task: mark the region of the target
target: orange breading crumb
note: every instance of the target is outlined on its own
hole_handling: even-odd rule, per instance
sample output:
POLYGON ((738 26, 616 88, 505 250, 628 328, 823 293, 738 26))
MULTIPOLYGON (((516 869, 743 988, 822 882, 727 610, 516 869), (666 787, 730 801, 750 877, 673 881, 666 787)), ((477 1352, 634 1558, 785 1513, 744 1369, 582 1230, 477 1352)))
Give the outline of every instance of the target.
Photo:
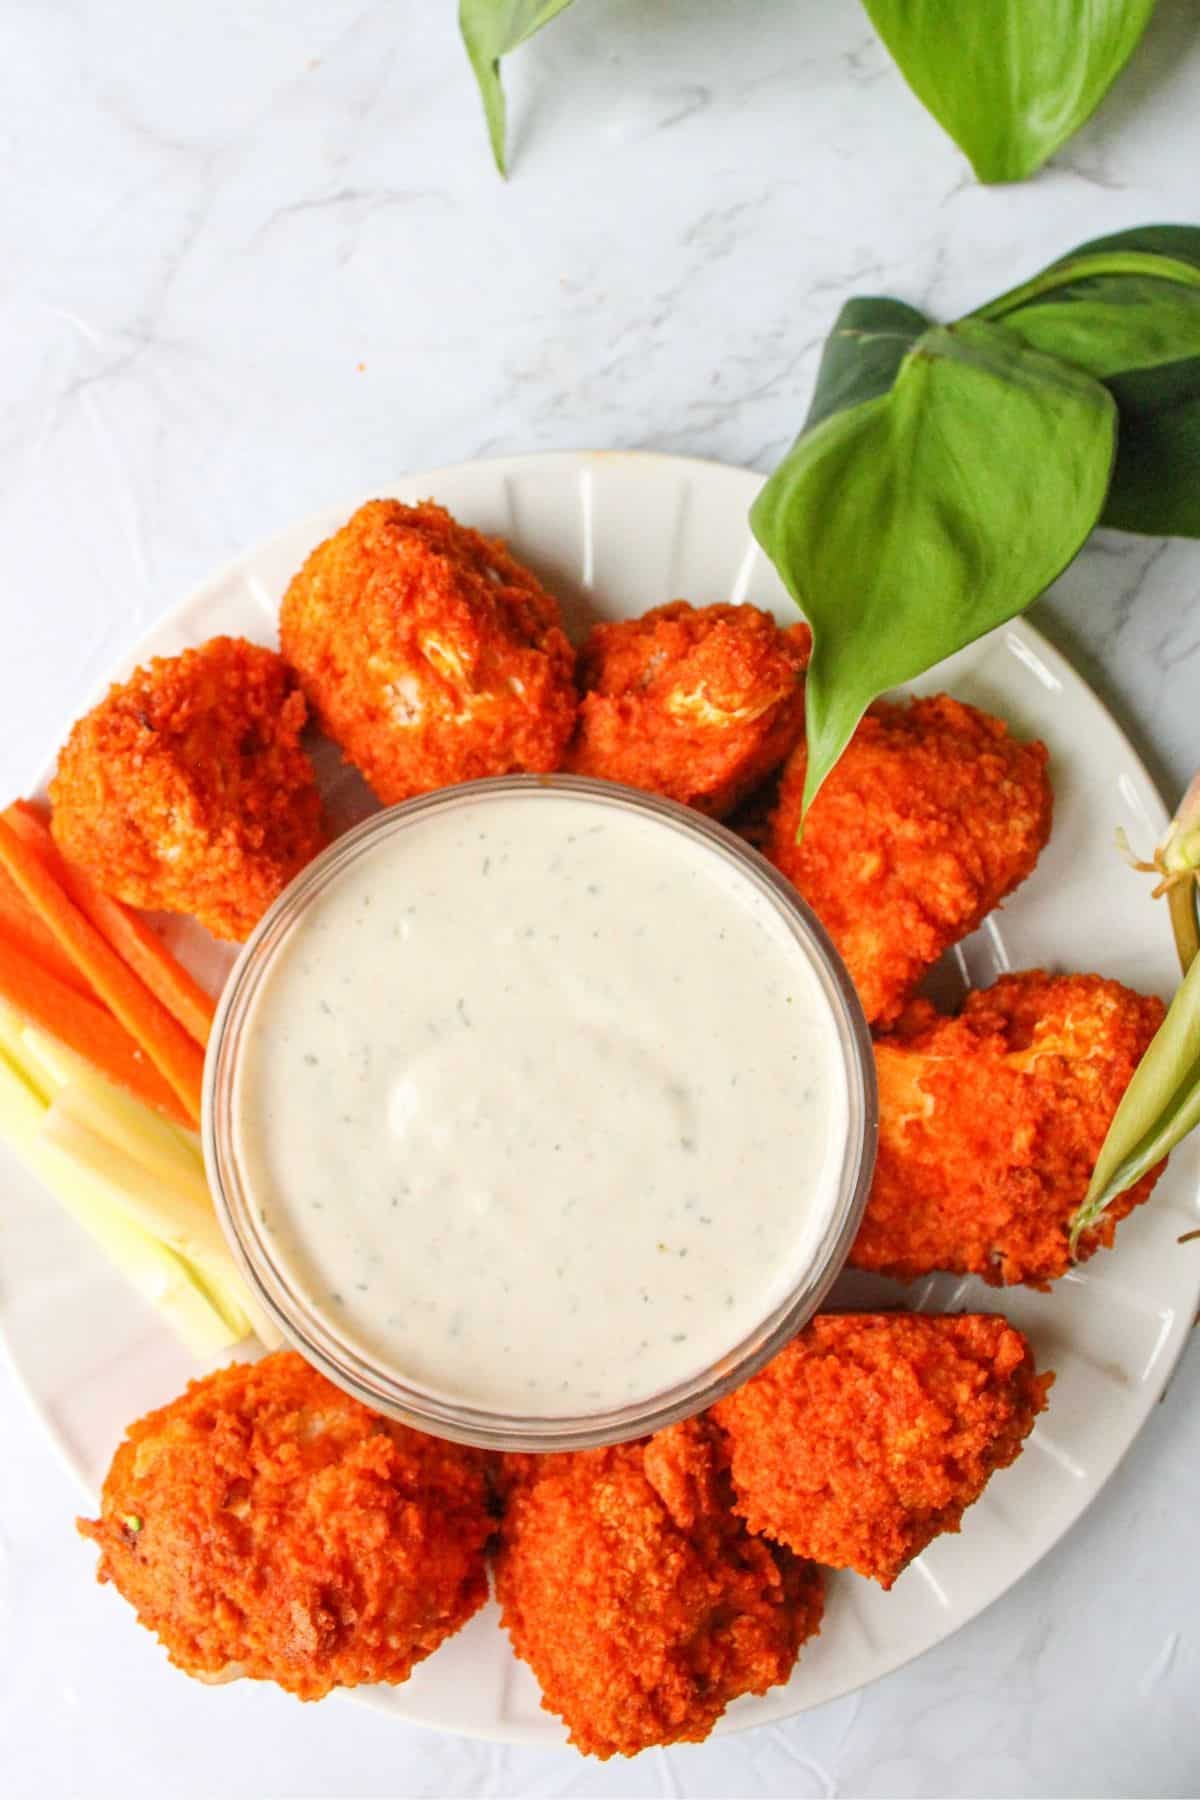
POLYGON ((297 673, 318 722, 387 805, 454 783, 519 771, 548 772, 558 767, 575 722, 574 658, 554 599, 502 544, 463 526, 432 501, 413 506, 382 500, 363 505, 342 529, 315 549, 287 589, 281 608, 280 647, 297 673))
POLYGON ((808 811, 801 843, 796 842, 807 762, 805 746, 799 746, 787 765, 765 852, 813 907, 846 962, 870 1023, 893 1019, 919 981, 945 950, 970 932, 1030 873, 1049 835, 1052 803, 1045 746, 1012 739, 1001 721, 944 695, 903 704, 879 703, 866 715, 808 811))
POLYGON ((714 605, 699 609, 678 600, 632 620, 601 623, 593 627, 581 651, 579 669, 582 692, 578 727, 565 764, 571 771, 656 792, 715 816, 723 816, 784 760, 804 732, 803 679, 812 637, 804 624, 783 631, 770 614, 748 605, 714 605))
POLYGON ((181 1669, 208 1681, 246 1677, 272 1680, 302 1699, 318 1699, 337 1686, 400 1681, 483 1605, 487 1591, 484 1545, 493 1526, 486 1507, 483 1456, 381 1418, 335 1387, 292 1352, 226 1368, 190 1384, 183 1396, 131 1425, 105 1480, 100 1519, 79 1522, 80 1532, 100 1545, 99 1580, 111 1580, 181 1669))
POLYGON ((241 639, 217 637, 176 657, 155 659, 118 685, 75 725, 62 751, 50 790, 53 834, 65 856, 89 872, 107 892, 134 907, 193 914, 219 938, 245 939, 276 896, 325 843, 313 766, 301 743, 307 706, 278 654, 241 639))
MULTIPOLYGON (((941 1018, 927 1002, 914 1002, 875 1049, 880 1095, 880 1133, 875 1176, 864 1220, 850 1256, 853 1265, 910 1280, 938 1269, 974 1273, 995 1286, 1017 1282, 1043 1287, 1070 1268, 1069 1226, 1086 1190, 1111 1118, 1164 1013, 1161 1002, 1094 975, 1054 976, 1036 971, 1001 978, 992 988, 968 994, 959 1018, 941 1018)), ((1114 1202, 1077 1248, 1081 1260, 1112 1243, 1117 1222, 1149 1196, 1163 1165, 1114 1202)))
POLYGON ((1000 1316, 843 1315, 820 1315, 752 1380, 712 1409, 726 1437, 737 1506, 750 1527, 829 1567, 849 1567, 889 1588, 911 1559, 938 1534, 958 1530, 964 1509, 978 1499, 991 1474, 1016 1459, 1054 1377, 1038 1374, 1025 1337, 1000 1316))
POLYGON ((565 1719, 576 1748, 599 1757, 634 1754, 651 1745, 703 1740, 732 1698, 762 1691, 789 1678, 799 1647, 821 1624, 822 1590, 819 1570, 748 1535, 730 1511, 727 1480, 718 1466, 716 1441, 705 1421, 691 1420, 645 1442, 574 1453, 504 1460, 508 1498, 495 1565, 497 1594, 516 1655, 529 1664, 540 1683, 545 1708, 565 1719))

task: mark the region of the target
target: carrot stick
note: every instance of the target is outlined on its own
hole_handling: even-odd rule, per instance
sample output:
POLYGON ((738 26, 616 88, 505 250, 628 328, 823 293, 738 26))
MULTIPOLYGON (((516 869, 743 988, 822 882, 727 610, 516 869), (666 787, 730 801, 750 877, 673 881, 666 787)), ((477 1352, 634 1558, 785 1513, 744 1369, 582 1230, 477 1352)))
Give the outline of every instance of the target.
POLYGON ((56 939, 29 904, 6 872, 0 870, 0 936, 29 960, 44 968, 62 982, 84 995, 91 996, 91 990, 74 965, 61 949, 56 939))
POLYGON ((129 1034, 100 1003, 82 995, 30 960, 0 937, 0 995, 29 1023, 37 1026, 81 1056, 111 1080, 175 1122, 190 1126, 192 1120, 172 1089, 129 1034))
POLYGON ((7 819, 0 817, 0 862, 112 1013, 137 1041, 179 1097, 194 1123, 200 1122, 203 1052, 71 900, 34 849, 14 832, 7 819))
POLYGON ((3 814, 15 832, 37 851, 75 903, 146 986, 202 1048, 207 1045, 215 1010, 214 1000, 168 950, 149 924, 125 904, 107 894, 87 871, 67 861, 52 838, 45 816, 28 802, 17 801, 3 814))

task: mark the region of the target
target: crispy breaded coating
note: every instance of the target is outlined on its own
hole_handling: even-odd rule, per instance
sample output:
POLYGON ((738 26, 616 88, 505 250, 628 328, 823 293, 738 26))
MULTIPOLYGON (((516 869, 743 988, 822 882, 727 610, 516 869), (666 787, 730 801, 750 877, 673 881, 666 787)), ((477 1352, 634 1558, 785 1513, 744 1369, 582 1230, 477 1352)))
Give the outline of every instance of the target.
MULTIPOLYGON (((880 1102, 878 1157, 868 1206, 850 1258, 853 1265, 909 1280, 939 1269, 977 1274, 993 1285, 1020 1283, 1042 1288, 1070 1268, 1069 1231, 1072 1217, 1083 1200, 1109 1123, 1165 1011, 1160 1001, 1094 975, 1055 976, 1035 971, 1001 978, 989 989, 968 994, 960 1017, 942 1018, 928 1002, 913 1002, 892 1033, 875 1042, 880 1102)), ((1111 1244, 1117 1223, 1150 1195, 1162 1165, 1117 1199, 1078 1244, 1079 1260, 1111 1244)))
POLYGON ((315 549, 286 591, 279 620, 282 653, 297 672, 316 719, 387 805, 457 782, 521 771, 542 772, 557 769, 575 723, 574 657, 563 631, 557 602, 502 544, 460 525, 440 505, 379 500, 362 506, 342 529, 315 549))
POLYGON ((821 1314, 754 1378, 711 1410, 726 1438, 737 1507, 750 1527, 827 1566, 851 1568, 889 1588, 908 1563, 937 1535, 959 1529, 963 1511, 980 1496, 992 1472, 1013 1462, 1044 1403, 1052 1375, 1036 1375, 1031 1349, 1022 1333, 995 1315, 821 1314))
POLYGON ((331 1384, 295 1354, 284 1351, 254 1364, 237 1364, 190 1384, 182 1396, 131 1426, 105 1480, 100 1519, 79 1522, 80 1532, 100 1545, 99 1580, 111 1580, 181 1669, 205 1680, 270 1679, 302 1699, 319 1699, 335 1687, 375 1682, 398 1683, 481 1607, 488 1593, 484 1547, 490 1532, 482 1455, 384 1420, 331 1384))
POLYGON ((1013 739, 1002 721, 944 695, 903 704, 879 703, 868 712, 808 811, 801 843, 797 843, 807 759, 801 744, 786 767, 765 853, 802 892, 828 930, 849 969, 869 1022, 887 1023, 897 1015, 914 988, 945 950, 970 932, 1030 873, 1049 835, 1052 803, 1045 746, 1013 739))
POLYGON ((546 1709, 564 1718, 577 1749, 601 1757, 634 1754, 652 1745, 705 1739, 730 1700, 788 1680, 800 1645, 818 1630, 823 1607, 820 1571, 750 1536, 732 1513, 715 1437, 707 1422, 693 1419, 640 1443, 575 1453, 505 1459, 508 1498, 495 1565, 497 1595, 514 1650, 537 1676, 546 1709))
POLYGON ((638 618, 594 625, 580 653, 579 674, 582 693, 578 726, 565 763, 571 771, 656 792, 717 817, 724 816, 789 754, 804 732, 803 677, 811 646, 811 634, 803 624, 784 631, 770 614, 748 605, 713 605, 698 609, 681 600, 657 608, 638 618))
POLYGON ((61 753, 50 789, 53 835, 67 858, 85 868, 107 892, 134 907, 193 915, 218 937, 243 940, 289 881, 325 844, 320 801, 311 760, 300 744, 307 706, 285 664, 275 652, 242 639, 217 637, 176 657, 155 659, 112 688, 103 700, 76 723, 61 753))

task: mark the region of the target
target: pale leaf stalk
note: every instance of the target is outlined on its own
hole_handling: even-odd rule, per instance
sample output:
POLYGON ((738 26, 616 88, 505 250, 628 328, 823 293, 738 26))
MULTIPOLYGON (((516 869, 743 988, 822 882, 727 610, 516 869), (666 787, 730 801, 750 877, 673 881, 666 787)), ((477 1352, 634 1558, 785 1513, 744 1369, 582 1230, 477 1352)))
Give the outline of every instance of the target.
POLYGON ((1200 774, 1196 774, 1190 783, 1181 802, 1162 848, 1163 865, 1168 873, 1197 873, 1200 869, 1200 774))
POLYGON ((1197 882, 1194 878, 1178 881, 1168 891, 1168 904, 1171 923, 1182 972, 1186 976, 1200 951, 1200 926, 1197 919, 1197 882))
POLYGON ((1177 950, 1185 978, 1200 950, 1200 926, 1197 919, 1197 884, 1200 879, 1200 773, 1189 784, 1160 853, 1163 876, 1159 891, 1166 891, 1177 950))
POLYGON ((1073 1255, 1082 1234, 1095 1226, 1112 1201, 1142 1180, 1200 1121, 1200 932, 1197 921, 1197 881, 1200 876, 1200 776, 1189 787, 1168 834, 1150 862, 1133 865, 1160 876, 1155 895, 1167 894, 1184 978, 1159 1029, 1142 1058, 1112 1120, 1098 1158, 1085 1200, 1072 1219, 1070 1245, 1073 1255))
POLYGON ((1118 831, 1118 844, 1131 866, 1140 871, 1159 876, 1152 898, 1167 897, 1172 927, 1182 972, 1185 977, 1200 950, 1200 924, 1197 917, 1197 885, 1200 881, 1200 777, 1198 773, 1189 785, 1163 842, 1155 851, 1151 862, 1142 861, 1132 855, 1124 832, 1118 831))

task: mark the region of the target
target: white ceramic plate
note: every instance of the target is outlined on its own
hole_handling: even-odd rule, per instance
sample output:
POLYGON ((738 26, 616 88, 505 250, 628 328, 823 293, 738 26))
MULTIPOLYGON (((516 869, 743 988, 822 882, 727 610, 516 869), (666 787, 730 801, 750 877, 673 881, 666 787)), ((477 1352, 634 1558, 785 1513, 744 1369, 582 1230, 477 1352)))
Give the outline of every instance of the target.
MULTIPOLYGON (((1120 1228, 1117 1245, 1042 1295, 939 1276, 908 1292, 871 1277, 847 1277, 836 1294, 840 1302, 1002 1310, 1032 1337, 1040 1365, 1058 1371, 1049 1411, 1017 1465, 995 1478, 957 1536, 938 1539, 888 1594, 850 1574, 830 1578, 825 1627, 786 1687, 734 1705, 718 1729, 736 1729, 781 1718, 859 1687, 934 1645, 1008 1589, 1059 1539, 1105 1483, 1162 1391, 1197 1311, 1199 1258, 1176 1248, 1178 1234, 1198 1224, 1200 1142, 1179 1150, 1152 1201, 1120 1228)), ((1114 850, 1114 828, 1124 825, 1133 844, 1149 848, 1160 837, 1166 814, 1133 750, 1086 685, 1036 632, 1021 623, 1001 630, 946 663, 920 686, 954 692, 1048 742, 1056 797, 1055 834, 1036 871, 1015 898, 937 972, 942 992, 985 983, 1007 967, 1091 968, 1147 990, 1170 991, 1175 968, 1166 921, 1151 910, 1145 880, 1126 869, 1114 850)), ((795 610, 747 531, 747 511, 761 478, 717 465, 646 454, 557 454, 476 463, 402 478, 391 491, 409 501, 432 495, 468 524, 505 536, 562 599, 573 634, 594 617, 632 615, 681 594, 697 603, 750 599, 792 620, 795 610)), ((198 1368, 36 1185, 5 1163, 0 1320, 15 1365, 60 1449, 88 1492, 95 1493, 126 1422, 175 1395, 198 1368)), ((400 1687, 364 1691, 370 1702, 417 1723, 498 1739, 561 1743, 563 1727, 541 1709, 532 1676, 513 1659, 490 1608, 400 1687)), ((113 675, 226 630, 275 643, 277 604, 288 580, 312 546, 348 517, 349 505, 305 521, 249 552, 174 610, 113 675)), ((353 815, 365 798, 331 758, 323 765, 338 813, 353 815)), ((188 926, 176 941, 201 970, 226 954, 188 926)))

